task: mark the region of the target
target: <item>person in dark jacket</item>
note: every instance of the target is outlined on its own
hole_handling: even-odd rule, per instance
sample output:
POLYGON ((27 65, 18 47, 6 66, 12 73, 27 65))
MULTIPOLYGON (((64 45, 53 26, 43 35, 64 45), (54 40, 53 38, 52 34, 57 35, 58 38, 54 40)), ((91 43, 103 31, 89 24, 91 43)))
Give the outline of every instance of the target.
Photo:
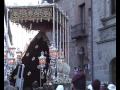
POLYGON ((100 90, 100 88, 101 82, 97 79, 93 81, 92 84, 93 90, 100 90))
POLYGON ((73 90, 85 90, 86 84, 86 79, 85 74, 83 70, 81 70, 75 75, 74 75, 73 79, 72 77, 73 90))

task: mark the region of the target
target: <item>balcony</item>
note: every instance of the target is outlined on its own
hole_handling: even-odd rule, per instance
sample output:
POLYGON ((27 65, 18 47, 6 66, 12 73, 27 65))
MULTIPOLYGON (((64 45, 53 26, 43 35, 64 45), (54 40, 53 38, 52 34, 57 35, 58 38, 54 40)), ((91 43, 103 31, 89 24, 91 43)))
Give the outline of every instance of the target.
POLYGON ((115 15, 113 16, 109 16, 111 17, 104 18, 101 20, 103 24, 103 27, 101 28, 99 28, 99 32, 100 40, 97 42, 100 44, 107 42, 114 41, 116 40, 116 16, 115 15))
MULTIPOLYGON (((43 0, 43 1, 47 1, 49 3, 53 3, 53 0, 43 0)), ((61 1, 59 0, 54 0, 56 2, 61 1)))
POLYGON ((78 24, 74 26, 71 27, 71 35, 72 39, 76 39, 83 38, 87 36, 86 29, 86 24, 85 23, 82 23, 78 24))

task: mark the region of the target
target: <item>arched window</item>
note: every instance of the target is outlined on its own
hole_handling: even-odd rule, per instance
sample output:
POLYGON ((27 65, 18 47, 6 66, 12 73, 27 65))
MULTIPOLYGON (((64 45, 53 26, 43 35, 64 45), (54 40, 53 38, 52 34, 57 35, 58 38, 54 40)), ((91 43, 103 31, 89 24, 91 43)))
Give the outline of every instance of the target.
POLYGON ((111 0, 111 13, 112 15, 116 14, 116 0, 111 0))

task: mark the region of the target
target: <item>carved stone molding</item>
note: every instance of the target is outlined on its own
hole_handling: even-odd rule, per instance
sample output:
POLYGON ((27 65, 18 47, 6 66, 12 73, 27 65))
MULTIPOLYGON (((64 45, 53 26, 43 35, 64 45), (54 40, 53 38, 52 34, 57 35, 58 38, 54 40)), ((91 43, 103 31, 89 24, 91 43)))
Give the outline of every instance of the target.
POLYGON ((110 25, 106 27, 104 27, 99 30, 100 40, 100 41, 96 43, 102 43, 110 41, 116 39, 116 24, 112 24, 114 25, 110 25))

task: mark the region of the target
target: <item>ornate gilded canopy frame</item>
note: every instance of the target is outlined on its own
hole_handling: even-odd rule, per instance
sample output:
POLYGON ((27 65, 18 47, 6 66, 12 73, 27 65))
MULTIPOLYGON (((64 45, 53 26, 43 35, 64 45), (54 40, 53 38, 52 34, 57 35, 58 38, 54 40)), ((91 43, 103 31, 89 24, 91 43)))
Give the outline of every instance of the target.
MULTIPOLYGON (((11 21, 11 22, 16 23, 18 23, 22 25, 23 26, 24 26, 29 29, 30 25, 30 23, 40 23, 37 25, 40 25, 41 21, 43 24, 44 20, 46 22, 47 20, 47 23, 44 24, 51 24, 53 20, 53 7, 55 7, 55 11, 54 15, 55 13, 54 17, 55 17, 57 16, 57 12, 59 12, 58 16, 62 15, 63 19, 65 17, 67 20, 67 16, 63 13, 63 11, 58 8, 57 5, 53 4, 49 4, 47 5, 31 6, 20 6, 8 7, 9 9, 9 17, 11 21)), ((58 23, 60 23, 60 20, 58 20, 58 23)), ((36 29, 38 28, 33 28, 36 29)), ((55 20, 56 22, 56 19, 55 20)))
POLYGON ((36 22, 34 21, 38 22, 44 20, 48 20, 49 22, 52 18, 52 6, 46 7, 36 7, 28 6, 26 7, 18 7, 10 8, 10 17, 11 21, 15 23, 23 22, 26 21, 24 22, 29 21, 31 21, 36 22))

